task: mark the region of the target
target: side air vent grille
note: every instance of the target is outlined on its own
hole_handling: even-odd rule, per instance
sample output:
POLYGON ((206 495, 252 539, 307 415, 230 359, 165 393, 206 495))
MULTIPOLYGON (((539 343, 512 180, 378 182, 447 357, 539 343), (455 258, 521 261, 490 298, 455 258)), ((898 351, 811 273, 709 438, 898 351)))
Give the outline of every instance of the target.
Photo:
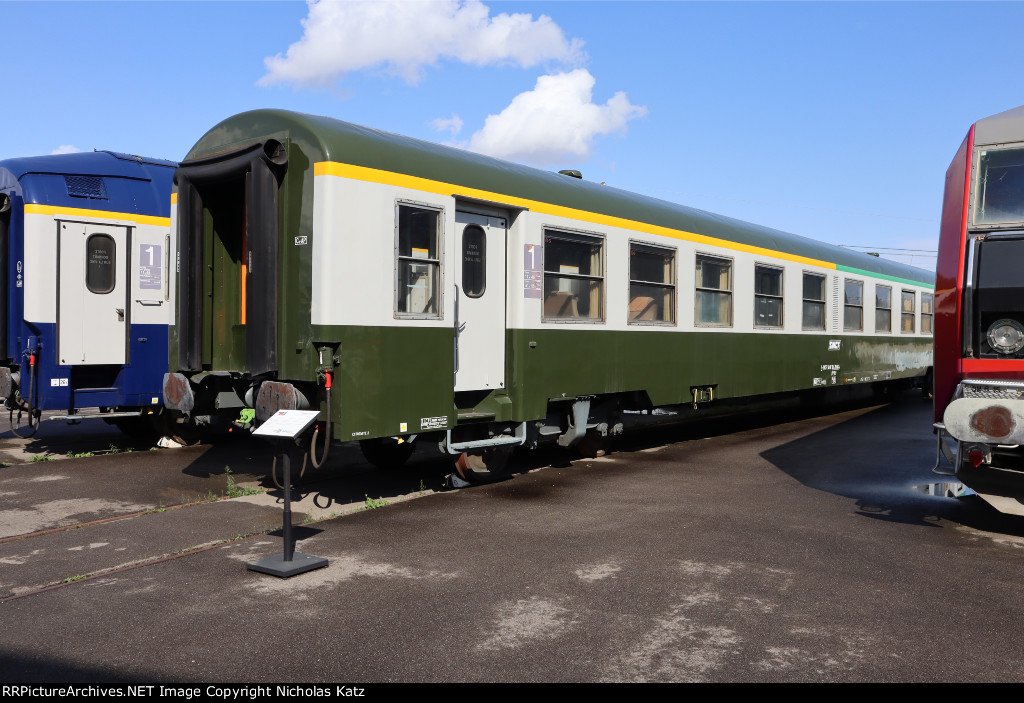
POLYGON ((831 331, 838 332, 842 329, 840 325, 840 285, 838 276, 832 276, 831 323, 831 331))
POLYGON ((69 196, 76 197, 96 199, 107 199, 107 194, 103 179, 99 177, 91 176, 65 176, 64 178, 69 196))

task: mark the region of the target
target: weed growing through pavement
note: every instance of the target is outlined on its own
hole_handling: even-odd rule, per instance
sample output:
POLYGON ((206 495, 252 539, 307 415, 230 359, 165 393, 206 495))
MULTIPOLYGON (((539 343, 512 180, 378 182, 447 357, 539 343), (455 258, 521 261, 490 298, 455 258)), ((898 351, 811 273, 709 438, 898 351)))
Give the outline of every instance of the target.
POLYGON ((35 455, 30 459, 30 463, 33 463, 49 461, 54 458, 52 456, 40 455, 35 455))
POLYGON ((229 498, 235 498, 244 496, 260 494, 264 491, 255 487, 242 487, 237 485, 234 480, 230 467, 226 465, 224 469, 227 483, 226 488, 226 493, 229 498))
POLYGON ((86 451, 87 452, 81 452, 77 453, 72 450, 67 453, 67 458, 82 458, 93 457, 95 453, 86 451))
POLYGON ((389 505, 389 501, 382 498, 375 500, 369 497, 368 494, 363 494, 366 496, 365 505, 365 509, 373 509, 383 507, 389 505))
POLYGON ((301 524, 308 524, 314 522, 330 519, 337 517, 341 514, 337 511, 332 511, 325 515, 322 514, 318 516, 313 513, 308 513, 301 524))

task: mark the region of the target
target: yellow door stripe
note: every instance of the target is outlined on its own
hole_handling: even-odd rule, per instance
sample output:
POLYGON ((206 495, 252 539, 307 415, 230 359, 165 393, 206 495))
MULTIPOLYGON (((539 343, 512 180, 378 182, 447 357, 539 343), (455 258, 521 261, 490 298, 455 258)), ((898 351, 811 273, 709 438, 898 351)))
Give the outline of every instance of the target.
POLYGON ((328 175, 362 181, 413 189, 442 195, 467 197, 501 203, 511 206, 525 208, 535 212, 673 238, 691 242, 829 269, 836 269, 835 263, 800 256, 760 247, 752 246, 699 234, 552 204, 397 173, 336 162, 316 162, 314 166, 314 176, 328 175))
POLYGON ((161 217, 141 215, 137 214, 54 206, 38 204, 25 204, 24 209, 25 214, 38 214, 56 216, 99 218, 106 220, 125 220, 141 224, 163 226, 170 226, 170 217, 161 217))

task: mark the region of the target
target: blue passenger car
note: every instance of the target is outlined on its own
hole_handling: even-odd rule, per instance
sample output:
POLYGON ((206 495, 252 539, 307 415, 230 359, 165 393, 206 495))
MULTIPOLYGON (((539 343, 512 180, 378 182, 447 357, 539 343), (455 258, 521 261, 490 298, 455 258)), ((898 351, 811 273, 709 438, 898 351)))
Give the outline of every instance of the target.
POLYGON ((57 410, 56 418, 73 420, 100 416, 131 432, 153 426, 162 405, 161 380, 167 368, 167 326, 174 309, 168 290, 171 185, 175 163, 106 151, 0 160, 0 379, 0 393, 16 433, 35 432, 42 410, 57 410))

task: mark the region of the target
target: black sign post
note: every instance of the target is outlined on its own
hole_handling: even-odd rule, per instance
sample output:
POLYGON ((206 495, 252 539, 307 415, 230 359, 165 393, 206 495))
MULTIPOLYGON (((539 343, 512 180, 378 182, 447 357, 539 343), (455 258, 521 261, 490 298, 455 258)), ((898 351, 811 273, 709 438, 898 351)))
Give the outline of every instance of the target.
POLYGON ((283 528, 283 553, 261 559, 247 564, 247 569, 285 578, 327 566, 328 559, 295 552, 292 530, 291 495, 291 454, 296 450, 295 439, 313 423, 318 415, 318 411, 282 410, 260 426, 253 434, 269 440, 274 444, 277 461, 281 468, 284 497, 283 528))

